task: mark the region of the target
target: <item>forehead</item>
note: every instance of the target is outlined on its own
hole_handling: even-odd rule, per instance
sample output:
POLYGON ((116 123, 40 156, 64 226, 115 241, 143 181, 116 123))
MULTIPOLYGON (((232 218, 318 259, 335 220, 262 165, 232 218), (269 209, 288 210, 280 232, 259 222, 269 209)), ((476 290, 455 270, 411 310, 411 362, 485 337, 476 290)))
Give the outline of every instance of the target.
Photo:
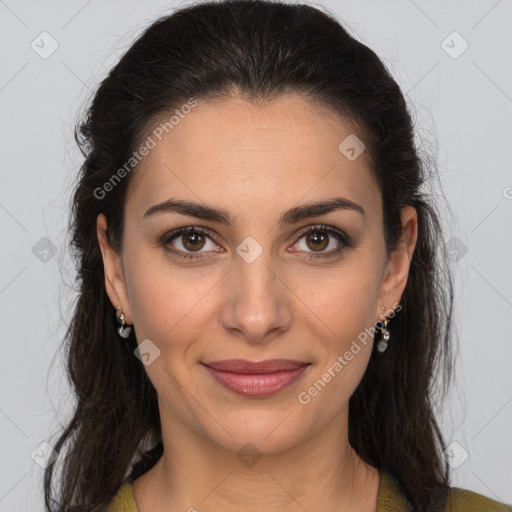
MULTIPOLYGON (((355 136, 354 129, 343 119, 326 109, 295 95, 285 95, 269 103, 258 105, 240 98, 233 98, 211 101, 198 101, 197 106, 174 118, 165 131, 160 129, 158 137, 150 134, 155 144, 133 173, 127 194, 127 207, 141 210, 170 197, 181 197, 229 207, 236 204, 237 212, 244 208, 271 211, 274 206, 285 204, 293 205, 302 200, 314 200, 341 194, 355 202, 378 205, 380 200, 380 194, 364 152, 356 159, 349 159, 338 147, 347 139, 355 136)), ((164 122, 170 119, 172 112, 163 117, 164 122)), ((162 127, 162 123, 155 123, 155 128, 162 127)))

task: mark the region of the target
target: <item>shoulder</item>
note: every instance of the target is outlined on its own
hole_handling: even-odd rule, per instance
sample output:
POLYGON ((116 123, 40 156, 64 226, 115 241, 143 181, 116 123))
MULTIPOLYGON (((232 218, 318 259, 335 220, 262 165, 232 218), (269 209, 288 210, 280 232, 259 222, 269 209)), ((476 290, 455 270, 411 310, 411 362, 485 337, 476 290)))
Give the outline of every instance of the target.
MULTIPOLYGON (((432 493, 431 500, 428 509, 437 512, 512 512, 512 506, 501 503, 483 495, 467 490, 455 487, 444 488, 438 489, 432 493)), ((384 470, 381 474, 381 484, 379 492, 377 512, 411 512, 415 509, 404 488, 401 481, 390 473, 384 470)))
POLYGON ((512 506, 501 503, 483 495, 474 492, 469 490, 458 488, 452 488, 446 504, 445 512, 512 512, 512 506))
POLYGON ((139 512, 134 499, 132 481, 125 481, 119 489, 117 493, 112 499, 111 501, 104 510, 104 512, 139 512))

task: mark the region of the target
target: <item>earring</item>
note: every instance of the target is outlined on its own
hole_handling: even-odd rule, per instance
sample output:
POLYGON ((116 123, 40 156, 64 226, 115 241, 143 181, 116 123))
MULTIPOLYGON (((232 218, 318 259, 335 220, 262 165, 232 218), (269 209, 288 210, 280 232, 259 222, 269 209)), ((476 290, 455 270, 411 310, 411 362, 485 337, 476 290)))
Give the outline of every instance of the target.
MULTIPOLYGON (((388 347, 388 342, 390 338, 390 333, 387 329, 388 321, 387 317, 384 321, 384 324, 382 328, 381 327, 382 339, 378 342, 377 346, 377 350, 381 353, 383 353, 388 347)), ((386 311, 385 310, 384 306, 381 306, 384 311, 386 311)))
POLYGON ((116 319, 119 325, 118 329, 117 329, 119 336, 125 339, 129 338, 131 331, 132 327, 128 325, 125 321, 124 313, 122 311, 121 306, 118 306, 116 312, 116 319))

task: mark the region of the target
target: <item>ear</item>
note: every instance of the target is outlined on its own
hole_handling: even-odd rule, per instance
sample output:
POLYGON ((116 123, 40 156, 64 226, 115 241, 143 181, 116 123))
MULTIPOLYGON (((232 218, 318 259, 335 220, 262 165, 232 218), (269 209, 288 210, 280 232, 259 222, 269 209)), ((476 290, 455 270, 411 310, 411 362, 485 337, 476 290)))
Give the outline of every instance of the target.
POLYGON ((125 279, 120 254, 113 249, 108 241, 107 232, 107 220, 104 214, 99 214, 97 218, 97 235, 103 261, 106 291, 115 309, 119 306, 121 306, 125 319, 128 324, 132 324, 132 320, 125 279))
POLYGON ((417 213, 415 208, 411 206, 407 206, 402 209, 401 215, 402 231, 402 239, 396 250, 391 253, 386 267, 385 274, 381 287, 380 300, 378 305, 377 316, 379 319, 383 320, 395 310, 400 301, 407 282, 410 265, 416 244, 418 231, 417 224, 417 213), (381 305, 385 307, 385 311, 382 310, 381 305))

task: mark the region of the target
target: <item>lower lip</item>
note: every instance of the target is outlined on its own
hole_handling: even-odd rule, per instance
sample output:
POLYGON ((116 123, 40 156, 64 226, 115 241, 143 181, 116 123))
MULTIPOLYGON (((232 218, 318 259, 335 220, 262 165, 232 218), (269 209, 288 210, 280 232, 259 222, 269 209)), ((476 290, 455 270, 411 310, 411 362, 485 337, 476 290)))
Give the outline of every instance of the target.
POLYGON ((242 374, 217 370, 204 365, 206 369, 220 384, 236 393, 244 396, 259 397, 263 397, 273 395, 289 386, 293 383, 308 369, 310 365, 306 365, 296 369, 276 372, 267 374, 242 374))

